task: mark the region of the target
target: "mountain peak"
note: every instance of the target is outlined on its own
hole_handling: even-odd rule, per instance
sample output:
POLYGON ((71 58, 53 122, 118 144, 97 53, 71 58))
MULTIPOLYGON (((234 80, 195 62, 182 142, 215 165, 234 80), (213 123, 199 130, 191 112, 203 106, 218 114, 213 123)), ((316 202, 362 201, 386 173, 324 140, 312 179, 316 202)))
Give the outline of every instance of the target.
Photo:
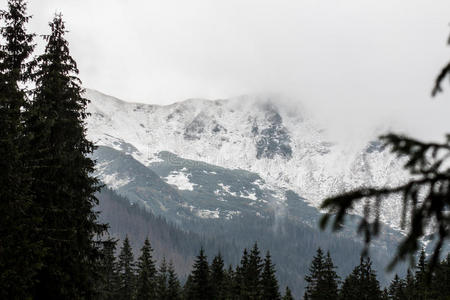
MULTIPOLYGON (((338 140, 331 142, 320 128, 310 119, 304 119, 299 111, 284 105, 277 98, 257 96, 243 96, 227 100, 219 100, 191 99, 165 106, 129 103, 89 89, 85 96, 92 101, 87 108, 91 115, 87 120, 89 137, 97 144, 111 147, 117 150, 133 149, 126 152, 145 165, 161 160, 156 155, 162 151, 168 151, 186 159, 201 161, 223 167, 234 169, 238 168, 259 174, 266 182, 287 187, 302 195, 314 206, 319 206, 323 199, 331 195, 363 185, 373 185, 377 186, 398 184, 406 178, 401 165, 401 161, 394 157, 386 150, 370 143, 376 140, 376 135, 367 134, 367 137, 350 146, 338 140)), ((400 202, 395 199, 384 206, 382 216, 388 223, 398 219, 400 202)), ((354 212, 361 212, 358 206, 354 212)))

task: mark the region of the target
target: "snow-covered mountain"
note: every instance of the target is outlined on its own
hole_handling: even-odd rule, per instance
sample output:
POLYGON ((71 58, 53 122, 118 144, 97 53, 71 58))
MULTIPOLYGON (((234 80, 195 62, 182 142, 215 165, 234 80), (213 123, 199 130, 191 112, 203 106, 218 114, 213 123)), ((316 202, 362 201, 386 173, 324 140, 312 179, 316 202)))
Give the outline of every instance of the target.
MULTIPOLYGON (((291 105, 284 104, 276 99, 260 97, 242 97, 226 100, 214 100, 192 99, 166 106, 152 105, 126 102, 89 89, 85 96, 92 101, 87 108, 91 115, 87 121, 89 138, 99 145, 110 147, 131 156, 145 166, 152 166, 168 160, 171 156, 162 159, 160 154, 166 151, 176 157, 209 164, 229 169, 241 169, 258 175, 264 183, 276 189, 290 190, 304 198, 313 206, 318 207, 324 198, 337 193, 364 185, 377 186, 395 185, 406 179, 406 175, 402 169, 401 161, 392 155, 376 141, 377 132, 369 133, 358 141, 350 144, 346 143, 331 142, 327 135, 327 128, 319 127, 312 117, 306 118, 301 110, 291 105)), ((192 175, 184 169, 173 170, 166 174, 159 174, 169 185, 176 186, 178 190, 192 190, 195 184, 191 181, 192 175)), ((383 221, 395 227, 398 225, 401 206, 399 199, 391 199, 384 203, 381 214, 383 221)), ((119 189, 129 183, 132 178, 124 178, 123 174, 108 172, 99 177, 110 186, 119 189)), ((220 190, 216 190, 217 195, 231 193, 224 184, 220 190)), ((206 215, 227 217, 226 213, 214 213, 214 207, 206 215)), ((286 193, 279 193, 277 202, 287 201, 286 193)), ((250 191, 246 191, 243 195, 249 199, 258 196, 250 191)), ((99 169, 108 165, 108 161, 103 161, 99 169)))
MULTIPOLYGON (((342 274, 349 273, 357 262, 362 246, 361 238, 356 235, 358 217, 351 217, 339 235, 318 229, 321 213, 317 208, 324 198, 335 193, 364 185, 391 185, 405 179, 399 160, 394 157, 376 141, 376 133, 370 134, 356 143, 331 143, 325 128, 320 128, 312 118, 306 118, 303 110, 272 98, 250 97, 214 101, 195 99, 164 106, 128 103, 89 89, 86 95, 91 101, 87 109, 91 114, 87 121, 88 137, 99 146, 93 155, 97 163, 95 175, 109 187, 132 203, 184 230, 209 240, 213 251, 228 249, 229 255, 227 263, 235 264, 240 260, 239 251, 257 240, 261 247, 270 250, 277 265, 281 284, 290 286, 297 295, 303 295, 304 278, 313 254, 318 247, 331 250, 342 274)), ((371 246, 371 256, 377 269, 383 270, 403 235, 388 226, 382 226, 380 236, 371 246)), ((396 225, 392 220, 398 221, 400 207, 396 198, 383 205, 382 217, 385 222, 396 225)), ((105 220, 114 225, 117 232, 128 233, 134 221, 124 216, 105 220)), ((390 275, 384 274, 379 278, 385 283, 390 281, 390 275)), ((401 275, 404 270, 399 266, 396 271, 401 275)), ((134 231, 145 232, 146 228, 138 229, 134 231)))

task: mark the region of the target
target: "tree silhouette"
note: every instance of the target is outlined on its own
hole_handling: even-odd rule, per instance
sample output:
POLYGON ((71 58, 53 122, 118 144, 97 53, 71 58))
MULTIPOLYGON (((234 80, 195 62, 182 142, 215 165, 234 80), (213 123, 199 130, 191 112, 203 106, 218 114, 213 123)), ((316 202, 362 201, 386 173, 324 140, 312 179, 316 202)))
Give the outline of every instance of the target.
POLYGON ((138 259, 137 268, 138 266, 137 285, 137 299, 150 299, 155 297, 156 293, 156 268, 153 260, 152 253, 153 249, 152 249, 148 238, 145 238, 144 245, 141 249, 141 255, 138 259))
POLYGON ((117 269, 117 261, 115 255, 116 246, 117 240, 110 240, 110 241, 103 243, 102 256, 100 263, 101 277, 99 287, 100 299, 111 300, 116 299, 117 288, 119 280, 117 269))
POLYGON ((305 299, 317 299, 324 300, 328 299, 330 300, 338 298, 338 283, 339 277, 335 271, 336 268, 328 251, 326 257, 320 247, 317 252, 313 259, 313 260, 309 269, 309 274, 305 276, 305 280, 307 284, 304 295, 305 299))
POLYGON ((96 165, 90 157, 95 148, 94 144, 86 138, 85 120, 88 115, 86 108, 89 101, 82 96, 84 90, 78 77, 78 69, 75 61, 70 54, 68 42, 65 37, 66 31, 62 17, 59 13, 49 24, 52 33, 45 36, 46 45, 44 53, 37 58, 37 70, 34 74, 36 88, 33 93, 33 99, 27 113, 26 124, 26 132, 29 137, 29 157, 31 172, 33 178, 31 188, 34 197, 33 201, 42 217, 40 235, 45 251, 44 264, 37 276, 37 283, 34 296, 39 299, 51 295, 55 298, 92 298, 97 293, 95 283, 96 277, 100 276, 97 262, 101 256, 100 242, 97 238, 104 233, 107 227, 99 223, 94 208, 98 203, 95 193, 101 188, 98 181, 92 174, 96 165))
POLYGON ((21 111, 26 103, 26 92, 20 87, 31 79, 27 70, 27 60, 34 48, 33 39, 34 35, 27 33, 26 26, 30 18, 26 13, 26 2, 21 0, 10 0, 7 4, 7 10, 0 10, 0 20, 2 24, 0 28, 0 166, 0 210, 2 214, 0 222, 0 298, 7 299, 15 297, 20 298, 28 298, 31 289, 35 281, 36 272, 40 269, 44 252, 37 236, 40 225, 40 217, 34 210, 30 189, 30 182, 31 178, 29 169, 24 162, 28 160, 24 147, 27 143, 23 133, 23 118, 21 111))
MULTIPOLYGON (((351 300, 358 300, 362 299, 369 300, 377 300, 382 299, 382 292, 374 270, 372 268, 372 263, 369 257, 365 258, 361 257, 359 265, 355 267, 351 274, 345 279, 342 287, 340 293, 340 299, 351 300)), ((325 299, 323 298, 317 298, 320 299, 325 299)))
POLYGON ((271 252, 267 251, 266 256, 264 260, 264 264, 261 277, 262 291, 261 298, 269 300, 278 300, 282 297, 280 297, 278 282, 276 275, 275 267, 271 259, 270 253, 271 252))
POLYGON ((209 267, 205 253, 202 247, 198 256, 196 257, 191 275, 192 277, 192 284, 193 294, 196 299, 211 299, 210 278, 210 272, 209 267))
POLYGON ((118 266, 119 278, 118 296, 117 299, 133 299, 135 290, 135 265, 132 249, 127 236, 123 242, 123 244, 119 256, 118 266))
POLYGON ((181 299, 181 286, 174 268, 173 262, 171 261, 170 260, 168 267, 168 299, 172 300, 176 300, 181 299))
POLYGON ((293 296, 292 295, 291 291, 287 285, 285 292, 285 295, 283 296, 283 300, 294 300, 293 296))
POLYGON ((223 294, 223 283, 225 279, 224 261, 223 260, 221 253, 219 252, 214 258, 212 262, 210 267, 211 289, 212 298, 215 299, 220 299, 220 295, 223 294))

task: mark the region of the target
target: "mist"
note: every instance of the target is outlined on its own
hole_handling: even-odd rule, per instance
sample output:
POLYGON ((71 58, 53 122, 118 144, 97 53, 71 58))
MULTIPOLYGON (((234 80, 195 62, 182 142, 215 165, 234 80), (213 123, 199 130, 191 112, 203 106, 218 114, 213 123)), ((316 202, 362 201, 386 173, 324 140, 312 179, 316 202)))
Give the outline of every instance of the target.
MULTIPOLYGON (((66 21, 72 54, 78 63, 84 86, 130 101, 160 104, 168 104, 188 98, 222 99, 247 94, 278 94, 303 107, 337 136, 352 136, 368 129, 386 128, 429 139, 440 139, 449 128, 450 90, 433 99, 430 95, 433 82, 440 69, 449 59, 449 48, 446 44, 449 33, 449 1, 320 1, 185 1, 55 0, 30 1, 30 12, 33 16, 30 29, 40 34, 48 33, 48 23, 55 12, 62 12, 66 21)), ((42 42, 38 39, 38 51, 42 51, 42 42)))

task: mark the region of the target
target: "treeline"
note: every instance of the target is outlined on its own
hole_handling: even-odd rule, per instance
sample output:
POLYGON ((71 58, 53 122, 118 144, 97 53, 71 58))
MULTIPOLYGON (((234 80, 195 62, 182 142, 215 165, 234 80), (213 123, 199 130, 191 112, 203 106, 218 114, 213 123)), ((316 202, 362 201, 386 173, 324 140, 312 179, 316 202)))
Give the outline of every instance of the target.
MULTIPOLYGON (((182 286, 172 263, 163 258, 159 265, 154 261, 149 240, 146 239, 136 262, 128 238, 125 238, 119 252, 118 259, 114 254, 116 250, 116 242, 107 243, 103 251, 104 257, 102 261, 102 279, 100 285, 101 299, 172 299, 176 300, 217 299, 287 300, 294 298, 288 286, 281 295, 275 268, 269 252, 262 258, 256 242, 251 250, 244 249, 240 263, 234 269, 232 265, 226 267, 220 252, 209 263, 202 247, 185 282, 182 286)), ((369 257, 361 257, 360 262, 343 281, 336 273, 336 267, 329 252, 326 254, 319 248, 310 265, 309 274, 304 277, 307 284, 303 299, 308 300, 421 300, 430 299, 445 300, 450 298, 450 254, 431 270, 425 258, 425 253, 422 249, 416 268, 408 270, 406 277, 402 279, 396 275, 388 287, 381 288, 369 257)))
POLYGON ((431 269, 426 260, 426 256, 424 250, 421 251, 417 264, 414 269, 409 269, 405 278, 401 279, 397 274, 388 287, 381 289, 371 262, 370 258, 361 258, 358 266, 342 281, 335 271, 336 267, 333 262, 328 252, 325 256, 323 252, 319 247, 309 270, 309 274, 304 278, 308 283, 304 296, 304 300, 323 300, 327 299, 346 300, 358 300, 362 299, 371 300, 424 300, 429 299, 442 300, 446 300, 450 299, 450 252, 445 260, 443 260, 431 269))
POLYGON ((282 298, 274 265, 269 252, 262 258, 256 242, 251 250, 244 249, 240 264, 234 269, 230 264, 227 268, 220 252, 209 263, 203 247, 195 259, 192 269, 183 286, 182 285, 172 263, 163 258, 159 265, 154 261, 149 240, 146 239, 136 262, 128 238, 125 238, 120 249, 117 257, 115 256, 116 248, 115 242, 106 243, 103 249, 102 270, 102 279, 99 284, 100 288, 101 299, 135 299, 194 300, 235 299, 288 300, 293 298, 288 287, 282 298))
POLYGON ((21 0, 8 0, 6 10, 0 11, 0 208, 2 215, 0 219, 0 299, 94 299, 98 294, 96 283, 100 275, 99 270, 102 246, 101 235, 106 232, 107 226, 99 223, 93 209, 97 203, 95 195, 100 186, 92 174, 95 164, 89 156, 94 151, 94 145, 86 139, 85 132, 86 105, 88 101, 84 98, 76 64, 69 52, 68 42, 64 37, 66 30, 61 15, 56 15, 50 23, 50 34, 43 36, 46 45, 42 54, 35 56, 34 34, 28 33, 25 27, 30 18, 26 12, 26 2, 21 0))

